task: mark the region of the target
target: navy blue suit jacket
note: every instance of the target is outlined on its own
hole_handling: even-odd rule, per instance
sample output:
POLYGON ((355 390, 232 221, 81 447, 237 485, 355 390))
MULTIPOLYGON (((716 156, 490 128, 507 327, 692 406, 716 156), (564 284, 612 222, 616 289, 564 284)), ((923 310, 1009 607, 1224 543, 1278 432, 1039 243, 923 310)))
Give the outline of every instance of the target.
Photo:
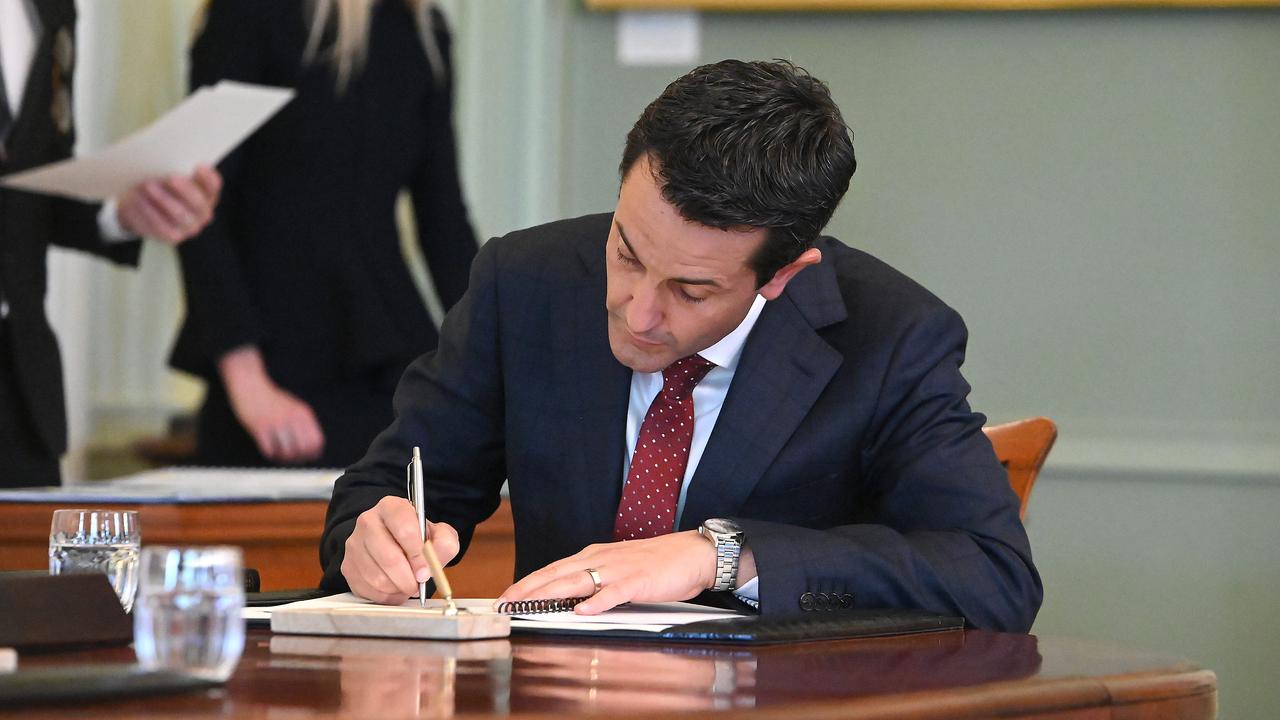
MULTIPOLYGON (((958 314, 917 284, 878 260, 829 238, 821 238, 822 261, 795 276, 781 297, 766 305, 744 348, 723 408, 689 488, 679 530, 694 529, 708 517, 733 517, 743 526, 758 567, 762 614, 796 612, 807 593, 824 593, 864 607, 912 607, 963 615, 975 627, 1027 631, 1043 594, 1014 494, 966 398, 969 388, 959 371, 968 334, 958 314)), ((605 248, 611 214, 555 222, 489 241, 473 264, 469 290, 443 323, 439 348, 409 366, 394 399, 397 419, 336 484, 321 549, 325 588, 346 588, 338 566, 356 517, 387 494, 404 494, 404 471, 412 445, 422 445, 430 519, 457 527, 465 549, 474 527, 497 508, 501 483, 509 479, 518 578, 596 542, 609 542, 621 491, 630 371, 612 356, 605 327, 605 248)))

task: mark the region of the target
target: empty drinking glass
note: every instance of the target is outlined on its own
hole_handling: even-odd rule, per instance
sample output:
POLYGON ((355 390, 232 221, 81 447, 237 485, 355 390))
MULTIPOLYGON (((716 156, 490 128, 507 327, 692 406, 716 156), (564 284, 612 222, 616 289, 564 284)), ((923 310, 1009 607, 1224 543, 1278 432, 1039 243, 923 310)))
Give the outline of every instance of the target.
POLYGON ((137 606, 134 613, 134 644, 139 663, 145 668, 173 670, 220 682, 230 677, 243 650, 245 629, 242 613, 244 605, 240 548, 226 546, 197 547, 147 546, 142 552, 137 606))
POLYGON ((53 512, 49 544, 49 568, 52 575, 79 573, 102 573, 107 576, 126 612, 132 608, 137 587, 137 571, 140 536, 137 513, 133 511, 95 509, 60 509, 53 512))

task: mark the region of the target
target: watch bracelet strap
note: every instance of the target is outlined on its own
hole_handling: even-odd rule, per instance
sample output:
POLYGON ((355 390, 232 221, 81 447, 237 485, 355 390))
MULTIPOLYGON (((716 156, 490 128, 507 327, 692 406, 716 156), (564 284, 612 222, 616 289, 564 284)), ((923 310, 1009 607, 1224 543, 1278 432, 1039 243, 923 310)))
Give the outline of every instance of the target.
POLYGON ((716 542, 715 547, 717 560, 715 581, 710 590, 715 591, 726 591, 735 589, 739 567, 742 543, 726 541, 724 542, 716 542))

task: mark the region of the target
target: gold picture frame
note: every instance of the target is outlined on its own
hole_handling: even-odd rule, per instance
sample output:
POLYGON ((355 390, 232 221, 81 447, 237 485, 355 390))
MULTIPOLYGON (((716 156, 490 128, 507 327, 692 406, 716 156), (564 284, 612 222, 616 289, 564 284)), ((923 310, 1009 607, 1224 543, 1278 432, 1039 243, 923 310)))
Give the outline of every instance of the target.
POLYGON ((593 10, 609 11, 618 10, 693 10, 727 12, 843 11, 1015 11, 1105 8, 1256 8, 1280 6, 1280 0, 584 0, 586 7, 593 10))

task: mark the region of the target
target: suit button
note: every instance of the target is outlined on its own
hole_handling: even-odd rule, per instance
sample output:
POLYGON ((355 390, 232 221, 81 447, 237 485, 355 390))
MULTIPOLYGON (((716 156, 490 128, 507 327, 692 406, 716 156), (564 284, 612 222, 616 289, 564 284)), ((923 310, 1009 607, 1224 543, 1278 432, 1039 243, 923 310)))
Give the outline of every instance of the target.
POLYGON ((799 606, 802 611, 810 611, 814 609, 815 598, 813 592, 804 592, 799 599, 799 606))
POLYGON ((839 595, 840 604, 841 608, 852 608, 854 605, 854 595, 847 593, 839 595))
POLYGON ((816 609, 823 611, 831 610, 829 594, 821 592, 816 594, 816 609))

